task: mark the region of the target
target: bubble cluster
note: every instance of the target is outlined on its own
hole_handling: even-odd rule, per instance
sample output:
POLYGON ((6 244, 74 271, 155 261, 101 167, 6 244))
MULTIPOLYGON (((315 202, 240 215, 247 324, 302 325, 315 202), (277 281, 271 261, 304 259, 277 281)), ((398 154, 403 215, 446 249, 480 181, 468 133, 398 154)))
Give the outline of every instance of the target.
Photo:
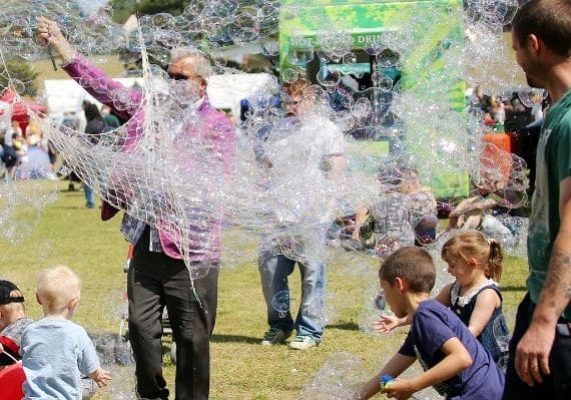
POLYGON ((501 215, 496 217, 501 223, 505 227, 509 230, 509 233, 504 230, 503 229, 501 234, 496 233, 489 235, 501 243, 504 251, 511 256, 526 260, 527 260, 527 243, 529 220, 528 218, 505 215, 501 215))
MULTIPOLYGON (((129 91, 83 76, 78 82, 111 97, 111 106, 132 116, 143 103, 146 123, 140 126, 136 143, 130 143, 128 128, 104 134, 95 145, 76 132, 58 132, 45 120, 42 126, 72 167, 110 203, 151 224, 166 219, 165 230, 174 229, 178 222, 224 208, 229 223, 252 228, 274 237, 280 250, 294 259, 323 258, 324 244, 306 231, 319 229, 322 221, 342 212, 339 202, 348 210, 365 206, 377 214, 395 216, 384 229, 378 222, 379 238, 376 254, 383 256, 404 244, 412 244, 417 237, 414 229, 422 217, 418 212, 434 214, 434 210, 418 210, 418 199, 413 198, 411 207, 406 206, 407 199, 391 199, 386 186, 373 175, 383 168, 377 148, 385 146, 387 157, 396 156, 421 171, 419 179, 436 189, 434 194, 454 196, 466 190, 470 177, 478 183, 485 171, 466 156, 468 144, 477 140, 466 135, 444 134, 442 127, 448 132, 463 132, 466 123, 461 113, 449 110, 454 81, 463 77, 462 61, 469 59, 471 66, 482 66, 465 53, 461 32, 457 32, 462 13, 435 5, 427 5, 405 25, 381 35, 353 37, 346 28, 351 26, 338 15, 328 15, 318 7, 303 7, 297 2, 286 2, 280 27, 279 3, 268 1, 235 3, 223 1, 191 2, 179 16, 162 13, 143 16, 126 31, 112 20, 112 9, 84 15, 73 2, 56 3, 24 1, 0 16, 4 24, 1 52, 4 57, 20 54, 20 48, 33 48, 36 57, 45 56, 46 49, 34 41, 35 16, 42 15, 56 20, 70 42, 86 55, 126 52, 144 60, 145 103, 134 101, 129 91), (346 174, 342 185, 335 185, 307 172, 310 165, 319 165, 320 161, 298 150, 315 146, 308 137, 284 138, 291 135, 278 109, 262 105, 265 100, 278 93, 274 87, 250 100, 252 108, 238 138, 233 179, 224 180, 211 172, 203 176, 196 172, 190 179, 180 176, 183 168, 174 161, 179 156, 168 147, 184 126, 197 124, 198 113, 185 111, 199 99, 197 88, 189 88, 187 82, 171 82, 158 65, 166 65, 172 48, 193 47, 213 56, 220 56, 224 44, 242 45, 261 40, 264 54, 269 58, 281 56, 282 78, 285 83, 307 77, 319 84, 306 89, 304 97, 312 100, 312 108, 304 117, 303 125, 318 127, 329 119, 345 133, 346 174), (426 15, 435 16, 448 31, 428 59, 414 60, 414 51, 436 29, 426 15), (258 146, 262 129, 267 131, 264 151, 274 158, 271 186, 251 151, 258 146), (310 15, 321 27, 313 38, 289 31, 304 15, 310 15), (372 58, 371 70, 363 70, 362 53, 372 58), (277 42, 270 37, 281 27, 286 38, 277 42), (314 76, 306 76, 311 63, 318 64, 314 76), (178 205, 178 199, 196 198, 178 205), (17 15, 21 24, 9 22, 17 15), (371 87, 361 88, 363 78, 371 87), (127 198, 136 200, 127 205, 127 198)), ((495 38, 499 27, 509 22, 514 2, 499 5, 481 1, 468 3, 464 14, 470 29, 486 28, 485 37, 495 38)), ((198 160, 193 171, 212 169, 207 143, 200 143, 193 150, 185 150, 187 158, 198 160)), ((501 194, 505 198, 522 189, 503 186, 501 194)), ((510 183, 525 185, 525 180, 512 176, 510 183)), ((227 68, 218 66, 219 71, 233 72, 227 68)))
POLYGON ((504 208, 513 209, 522 207, 527 202, 527 190, 529 186, 528 170, 526 162, 520 157, 499 148, 495 145, 484 141, 481 149, 479 170, 477 184, 479 190, 487 194, 492 193, 498 204, 504 208))
MULTIPOLYGON (((327 261, 327 234, 333 219, 367 210, 370 218, 371 254, 382 259, 403 245, 424 244, 439 265, 435 293, 452 280, 440 259, 440 249, 449 234, 440 235, 436 213, 436 198, 455 199, 470 196, 472 187, 487 193, 508 210, 525 205, 528 182, 525 161, 484 140, 487 130, 480 115, 468 115, 465 87, 484 82, 489 90, 499 93, 518 88, 520 103, 532 108, 545 94, 524 89, 503 31, 517 9, 517 0, 470 0, 456 6, 425 2, 402 2, 398 13, 386 12, 392 5, 385 2, 343 5, 331 10, 302 1, 190 1, 178 16, 164 13, 143 16, 124 25, 114 22, 111 7, 86 14, 75 1, 5 0, 6 7, 0 10, 0 93, 13 89, 20 101, 36 80, 30 75, 17 75, 13 64, 48 59, 52 50, 39 43, 35 29, 38 15, 56 21, 71 44, 95 64, 117 54, 125 63, 136 64, 144 83, 141 88, 128 88, 95 72, 92 65, 79 56, 75 76, 78 83, 129 121, 124 126, 93 136, 62 126, 28 107, 28 112, 65 159, 67 165, 60 173, 74 172, 112 206, 168 235, 182 253, 194 279, 208 272, 193 262, 196 254, 220 251, 219 231, 247 231, 248 237, 230 232, 226 245, 242 249, 224 254, 224 265, 238 265, 258 254, 254 238, 262 237, 262 245, 301 263, 327 261), (311 83, 299 93, 285 93, 275 77, 244 99, 247 109, 239 116, 234 109, 237 128, 234 137, 217 124, 203 128, 201 87, 189 80, 171 80, 165 70, 173 49, 190 48, 211 59, 213 74, 238 75, 234 55, 256 51, 268 60, 284 86, 303 79, 311 83), (331 177, 331 157, 343 155, 343 173, 331 177), (352 14, 365 16, 362 22, 353 20, 352 14)), ((358 381, 359 361, 350 354, 334 356, 304 390, 303 398, 349 398, 358 381)), ((35 224, 15 217, 16 208, 31 206, 33 214, 53 199, 50 194, 27 196, 24 186, 6 186, 1 195, 0 235, 14 242, 22 239, 35 224)), ((523 258, 527 219, 489 216, 483 219, 481 230, 488 236, 499 239, 508 252, 523 258)), ((374 306, 378 286, 373 278, 364 290, 364 307, 359 318, 359 329, 368 334, 379 312, 374 306)), ((282 290, 270 302, 278 313, 290 312, 291 292, 282 290)), ((314 303, 311 310, 323 324, 333 319, 325 304, 314 303)), ((118 386, 111 389, 113 398, 129 398, 118 386)), ((0 102, 0 127, 9 114, 0 102)), ((351 274, 367 274, 366 268, 356 268, 351 274)), ((229 83, 228 93, 239 87, 229 83)))
POLYGON ((507 353, 509 348, 510 335, 506 335, 505 332, 506 327, 505 325, 505 321, 502 316, 498 316, 493 322, 492 329, 493 333, 498 345, 501 352, 505 354, 497 363, 500 368, 505 372, 506 371, 508 359, 509 357, 507 353))
POLYGON ((387 309, 379 309, 377 302, 380 288, 376 277, 379 274, 371 274, 369 283, 363 290, 363 307, 359 315, 358 322, 359 330, 365 334, 374 335, 376 334, 373 328, 373 323, 377 321, 382 313, 391 312, 387 309))
POLYGON ((455 280, 453 276, 448 271, 448 266, 441 256, 442 247, 451 237, 452 233, 448 232, 445 232, 437 238, 435 242, 426 248, 431 256, 436 268, 436 277, 435 284, 431 292, 431 296, 436 296, 444 287, 454 282, 455 280))
POLYGON ((351 353, 343 352, 335 354, 329 358, 317 372, 314 376, 312 381, 305 385, 300 395, 300 399, 337 400, 353 398, 359 388, 367 378, 360 359, 351 353))
POLYGON ((16 182, 9 180, 0 181, 0 238, 5 240, 12 244, 18 244, 29 238, 35 228, 39 222, 40 215, 45 207, 56 199, 57 193, 55 188, 47 187, 39 182, 16 182))

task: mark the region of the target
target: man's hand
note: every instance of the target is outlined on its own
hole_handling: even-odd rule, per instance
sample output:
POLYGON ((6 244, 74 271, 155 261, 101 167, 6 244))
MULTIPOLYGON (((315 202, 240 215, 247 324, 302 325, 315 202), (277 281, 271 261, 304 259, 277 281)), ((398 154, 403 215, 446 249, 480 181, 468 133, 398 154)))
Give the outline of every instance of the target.
POLYGON ((72 59, 75 53, 75 51, 64 36, 56 22, 40 16, 36 20, 36 27, 40 40, 40 44, 49 46, 57 52, 57 56, 61 57, 64 61, 68 61, 72 59))
POLYGON ((549 357, 555 336, 555 331, 552 326, 546 325, 542 325, 533 321, 517 346, 515 357, 515 365, 516 371, 519 377, 530 386, 534 386, 535 383, 542 383, 543 380, 542 375, 550 375, 549 362, 549 357))
POLYGON ((36 27, 38 34, 40 38, 40 44, 45 45, 50 45, 54 41, 65 39, 62 34, 57 23, 44 17, 41 16, 36 18, 36 27))

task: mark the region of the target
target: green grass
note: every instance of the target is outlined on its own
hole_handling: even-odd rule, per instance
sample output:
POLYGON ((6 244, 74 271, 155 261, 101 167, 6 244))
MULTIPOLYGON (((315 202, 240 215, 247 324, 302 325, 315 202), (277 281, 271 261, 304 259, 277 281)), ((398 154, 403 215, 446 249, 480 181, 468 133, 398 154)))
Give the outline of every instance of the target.
MULTIPOLYGON (((404 336, 402 332, 383 337, 376 337, 360 332, 358 326, 361 310, 375 290, 378 261, 363 254, 352 254, 333 249, 328 265, 328 302, 333 310, 320 347, 306 352, 292 351, 285 346, 263 347, 258 343, 266 328, 266 318, 256 260, 256 236, 237 229, 226 231, 223 266, 220 278, 218 316, 212 344, 212 365, 211 398, 215 400, 244 399, 298 399, 304 385, 311 382, 316 371, 336 352, 349 352, 363 359, 363 368, 367 375, 372 373, 393 353, 404 336)), ((99 220, 99 210, 85 209, 83 192, 67 192, 65 181, 50 185, 58 185, 59 197, 45 208, 30 237, 16 245, 4 240, 0 243, 0 276, 17 282, 26 296, 29 315, 35 318, 41 317, 41 308, 33 301, 36 276, 41 269, 54 264, 66 264, 79 273, 83 280, 82 298, 74 320, 93 332, 116 334, 119 328, 119 313, 126 277, 122 270, 128 247, 118 231, 120 217, 104 223, 99 220)), ((503 282, 505 307, 509 317, 522 296, 527 267, 523 260, 507 258, 503 282)), ((131 371, 114 369, 115 375, 113 389, 132 394, 131 371)), ((173 386, 174 367, 165 353, 165 374, 171 390, 173 386)), ((291 279, 292 296, 294 302, 299 300, 299 274, 296 270, 291 279)), ((104 391, 97 399, 118 399, 118 395, 104 391)))

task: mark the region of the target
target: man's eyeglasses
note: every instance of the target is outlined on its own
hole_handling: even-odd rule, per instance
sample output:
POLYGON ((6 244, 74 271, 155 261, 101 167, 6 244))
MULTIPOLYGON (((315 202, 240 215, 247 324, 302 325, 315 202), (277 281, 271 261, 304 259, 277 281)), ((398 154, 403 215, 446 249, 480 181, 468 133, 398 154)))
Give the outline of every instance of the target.
POLYGON ((187 80, 191 78, 183 74, 177 73, 170 73, 169 71, 168 75, 170 79, 177 80, 187 80))

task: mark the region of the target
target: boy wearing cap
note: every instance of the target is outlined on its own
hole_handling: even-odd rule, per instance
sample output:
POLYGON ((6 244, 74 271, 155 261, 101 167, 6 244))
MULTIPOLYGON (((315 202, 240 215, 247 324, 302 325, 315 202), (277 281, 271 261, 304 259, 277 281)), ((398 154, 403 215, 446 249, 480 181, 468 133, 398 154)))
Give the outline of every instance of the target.
POLYGON ((23 330, 33 321, 25 317, 25 313, 24 298, 21 292, 15 284, 6 280, 0 280, 0 370, 14 363, 21 358, 19 354, 20 344, 23 330))

